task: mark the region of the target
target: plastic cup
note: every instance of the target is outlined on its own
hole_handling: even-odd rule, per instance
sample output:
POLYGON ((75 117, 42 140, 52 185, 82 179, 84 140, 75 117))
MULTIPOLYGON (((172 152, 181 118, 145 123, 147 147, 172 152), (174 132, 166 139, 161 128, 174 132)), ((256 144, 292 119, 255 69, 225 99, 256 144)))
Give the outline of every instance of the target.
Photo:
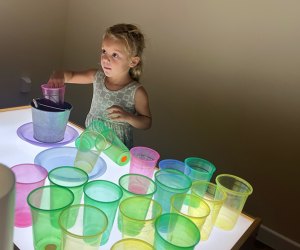
POLYGON ((104 233, 101 241, 101 245, 104 245, 108 241, 115 218, 116 213, 121 199, 123 194, 122 190, 119 186, 112 182, 103 180, 96 180, 87 183, 84 187, 84 203, 98 208, 102 210, 106 215, 108 219, 108 225, 104 233))
POLYGON ((127 238, 118 241, 112 245, 111 250, 149 250, 154 250, 153 246, 146 242, 138 239, 132 238, 127 238))
POLYGON ((77 152, 74 163, 74 166, 79 168, 83 170, 87 173, 90 173, 93 169, 101 153, 105 148, 107 144, 107 142, 103 135, 97 132, 93 131, 84 131, 76 140, 75 144, 77 149, 77 152))
MULTIPOLYGON (((171 213, 177 213, 182 215, 193 221, 200 231, 201 232, 202 227, 206 220, 206 219, 210 213, 210 209, 208 204, 200 197, 190 194, 176 194, 171 197, 171 213)), ((201 235, 201 240, 202 238, 202 233, 201 235)))
POLYGON ((72 205, 79 204, 81 203, 81 200, 83 192, 83 186, 88 182, 89 178, 86 172, 78 168, 74 167, 66 166, 61 166, 63 167, 58 167, 53 169, 49 172, 48 177, 50 184, 59 186, 67 188, 73 192, 74 196, 74 200, 72 205))
POLYGON ((147 147, 142 147, 138 146, 140 147, 134 147, 130 149, 131 160, 130 163, 130 168, 129 172, 131 173, 140 174, 147 176, 147 177, 152 178, 157 162, 160 156, 159 153, 152 149, 147 147))
POLYGON ((87 250, 98 250, 100 244, 101 238, 107 226, 107 218, 104 212, 97 208, 92 206, 80 204, 81 205, 74 205, 67 208, 62 212, 59 218, 59 224, 62 231, 62 245, 61 249, 68 250, 82 249, 87 250), (76 217, 76 222, 73 226, 73 222, 76 217))
POLYGON ((134 196, 144 196, 148 198, 152 198, 153 194, 156 192, 157 188, 156 184, 153 180, 146 176, 138 174, 126 174, 120 177, 118 182, 120 187, 122 188, 123 194, 122 200, 134 196))
POLYGON ((31 191, 35 189, 44 185, 46 177, 47 177, 48 173, 46 169, 39 165, 33 164, 20 164, 12 167, 11 170, 14 172, 16 180, 16 194, 15 217, 15 227, 26 227, 31 226, 32 222, 30 208, 27 203, 27 197, 31 191))
POLYGON ((184 160, 186 166, 185 170, 185 174, 189 176, 192 180, 192 181, 201 180, 210 181, 211 178, 213 174, 216 170, 216 167, 210 162, 204 159, 196 157, 189 157, 184 160))
POLYGON ((58 104, 63 104, 64 102, 65 89, 65 85, 61 87, 57 88, 51 88, 46 84, 42 84, 41 87, 44 98, 48 99, 58 104))
POLYGON ((162 160, 158 163, 159 169, 175 169, 183 173, 185 172, 185 163, 181 161, 174 159, 166 159, 162 160))
POLYGON ((147 242, 153 245, 155 228, 154 224, 156 219, 161 215, 162 211, 161 205, 157 202, 151 199, 143 197, 132 197, 122 201, 119 208, 119 212, 122 228, 121 226, 122 238, 129 238, 134 237, 147 242))
POLYGON ((200 239, 200 234, 199 230, 195 224, 189 219, 179 214, 171 213, 166 213, 157 218, 155 225, 155 232, 154 249, 166 249, 179 250, 181 249, 190 250, 194 249, 197 244, 199 243, 200 239))
POLYGON ((204 225, 202 226, 201 233, 201 241, 204 241, 208 239, 215 224, 217 217, 222 206, 227 196, 225 192, 219 187, 215 184, 210 182, 204 181, 196 181, 192 183, 191 192, 192 194, 200 197, 209 205, 210 209, 210 213, 206 219, 204 225))
POLYGON ((189 177, 188 177, 180 171, 172 169, 162 169, 164 170, 160 170, 155 173, 155 182, 157 186, 157 190, 155 194, 154 195, 154 199, 159 202, 162 206, 163 209, 163 213, 169 213, 170 211, 170 206, 171 198, 174 194, 181 193, 186 193, 188 192, 190 188, 192 183, 189 177))
MULTIPOLYGON (((138 174, 126 174, 122 176, 121 176, 118 181, 119 185, 122 189, 123 193, 123 198, 122 196, 121 202, 126 199, 132 197, 136 196, 141 197, 152 198, 157 189, 156 183, 153 180, 146 176, 138 174)), ((118 221, 118 226, 119 230, 121 230, 122 224, 122 222, 120 218, 120 214, 119 212, 118 221)))
POLYGON ((225 230, 229 230, 233 229, 248 197, 253 191, 252 186, 248 182, 241 178, 233 175, 227 174, 221 174, 216 177, 217 186, 227 194, 227 196, 222 207, 219 212, 215 225, 219 228, 225 230))
POLYGON ((62 211, 73 203, 74 197, 73 193, 69 189, 54 185, 49 186, 44 186, 33 190, 27 197, 27 201, 31 209, 32 220, 33 240, 34 249, 38 250, 43 249, 61 249, 62 234, 61 230, 59 226, 59 216, 62 211))
POLYGON ((107 142, 107 144, 103 152, 105 154, 115 163, 120 166, 123 166, 127 164, 130 160, 130 155, 129 150, 125 145, 119 138, 112 129, 106 126, 103 122, 98 120, 95 120, 91 122, 91 123, 86 129, 86 131, 92 131, 100 133, 104 136, 107 142))

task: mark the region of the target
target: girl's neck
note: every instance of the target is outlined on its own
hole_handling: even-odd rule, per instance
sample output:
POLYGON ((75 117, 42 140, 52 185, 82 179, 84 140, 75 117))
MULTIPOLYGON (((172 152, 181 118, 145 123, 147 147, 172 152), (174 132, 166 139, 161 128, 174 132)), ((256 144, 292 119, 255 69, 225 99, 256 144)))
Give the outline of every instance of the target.
POLYGON ((133 81, 130 77, 129 75, 128 77, 119 79, 109 77, 105 77, 105 82, 104 80, 106 87, 110 90, 119 90, 126 86, 131 82, 133 81))

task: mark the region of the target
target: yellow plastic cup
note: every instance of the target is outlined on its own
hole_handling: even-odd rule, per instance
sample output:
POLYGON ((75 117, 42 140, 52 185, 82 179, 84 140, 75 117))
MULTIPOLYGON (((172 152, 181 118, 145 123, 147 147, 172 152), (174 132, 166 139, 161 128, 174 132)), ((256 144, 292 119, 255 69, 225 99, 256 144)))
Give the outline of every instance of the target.
POLYGON ((73 205, 67 208, 61 212, 59 219, 59 224, 62 231, 61 249, 66 250, 84 249, 85 250, 98 250, 102 236, 107 226, 108 222, 106 215, 103 211, 93 206, 80 204, 78 205, 73 205), (73 221, 76 221, 75 225, 74 225, 73 221))
POLYGON ((171 213, 177 213, 182 215, 193 221, 196 226, 197 226, 199 230, 201 236, 201 231, 202 227, 206 220, 206 219, 210 213, 210 209, 209 206, 201 197, 190 194, 176 194, 171 197, 171 213))
POLYGON ((118 241, 112 245, 111 250, 149 250, 154 250, 153 246, 146 242, 138 239, 132 238, 127 238, 118 241))
POLYGON ((208 239, 215 224, 217 217, 222 206, 227 196, 225 192, 219 188, 216 184, 209 182, 199 180, 201 181, 197 181, 193 182, 191 189, 191 193, 194 195, 201 197, 208 204, 210 208, 210 213, 206 219, 205 222, 202 227, 201 232, 201 241, 204 241, 208 239))
POLYGON ((137 196, 135 197, 127 198, 120 203, 119 209, 119 213, 121 225, 122 238, 130 238, 134 237, 147 242, 152 245, 154 240, 155 226, 155 220, 162 214, 162 209, 161 205, 157 202, 151 199, 141 196, 141 197, 137 196))
POLYGON ((244 206, 249 195, 253 192, 253 188, 248 182, 241 178, 233 175, 227 174, 221 174, 216 177, 217 186, 227 194, 227 197, 220 211, 215 224, 218 228, 225 230, 232 230, 236 224, 237 221, 244 206))

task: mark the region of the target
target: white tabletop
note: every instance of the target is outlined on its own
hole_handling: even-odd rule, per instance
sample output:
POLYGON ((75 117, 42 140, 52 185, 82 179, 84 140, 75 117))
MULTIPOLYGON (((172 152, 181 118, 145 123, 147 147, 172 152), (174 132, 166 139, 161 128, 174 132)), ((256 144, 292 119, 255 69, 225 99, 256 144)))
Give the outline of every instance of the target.
MULTIPOLYGON (((23 107, 19 109, 0 109, 0 162, 9 167, 23 163, 33 163, 36 155, 47 148, 31 144, 19 138, 16 132, 18 128, 24 124, 32 121, 31 111, 30 107, 23 107)), ((254 222, 255 220, 243 214, 241 214, 234 229, 230 231, 226 231, 214 228, 208 240, 199 243, 195 249, 211 250, 224 249, 222 250, 232 249, 239 240, 248 229, 254 222)), ((101 156, 105 161, 107 165, 107 169, 105 173, 97 179, 103 179, 118 183, 119 177, 127 173, 129 169, 129 164, 121 167, 110 160, 106 155, 102 153, 101 156)), ((22 250, 33 250, 32 230, 32 227, 22 228, 15 227, 14 234, 14 242, 17 247, 22 250)), ((109 241, 98 249, 109 250, 112 245, 122 237, 115 223, 112 229, 109 241)), ((84 130, 71 123, 67 124, 75 129, 80 133, 84 130)), ((74 146, 74 142, 64 145, 67 146, 74 146)))

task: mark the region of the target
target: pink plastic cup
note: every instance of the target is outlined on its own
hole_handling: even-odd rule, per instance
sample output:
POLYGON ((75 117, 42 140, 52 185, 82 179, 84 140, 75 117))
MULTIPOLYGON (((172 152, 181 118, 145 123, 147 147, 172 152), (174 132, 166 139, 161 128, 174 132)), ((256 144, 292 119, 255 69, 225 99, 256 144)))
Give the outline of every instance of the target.
POLYGON ((39 187, 43 186, 48 173, 46 169, 39 165, 33 164, 20 164, 12 167, 11 169, 14 173, 16 178, 16 193, 15 216, 15 227, 27 227, 32 225, 31 217, 31 213, 30 208, 27 203, 27 197, 31 191, 39 187))
POLYGON ((41 87, 44 98, 48 99, 58 104, 62 104, 64 103, 65 87, 65 86, 57 88, 51 88, 46 84, 42 84, 41 87))
POLYGON ((145 176, 152 178, 154 171, 155 168, 160 157, 159 153, 151 148, 139 146, 131 148, 130 153, 131 157, 130 166, 130 173, 146 175, 145 176))

